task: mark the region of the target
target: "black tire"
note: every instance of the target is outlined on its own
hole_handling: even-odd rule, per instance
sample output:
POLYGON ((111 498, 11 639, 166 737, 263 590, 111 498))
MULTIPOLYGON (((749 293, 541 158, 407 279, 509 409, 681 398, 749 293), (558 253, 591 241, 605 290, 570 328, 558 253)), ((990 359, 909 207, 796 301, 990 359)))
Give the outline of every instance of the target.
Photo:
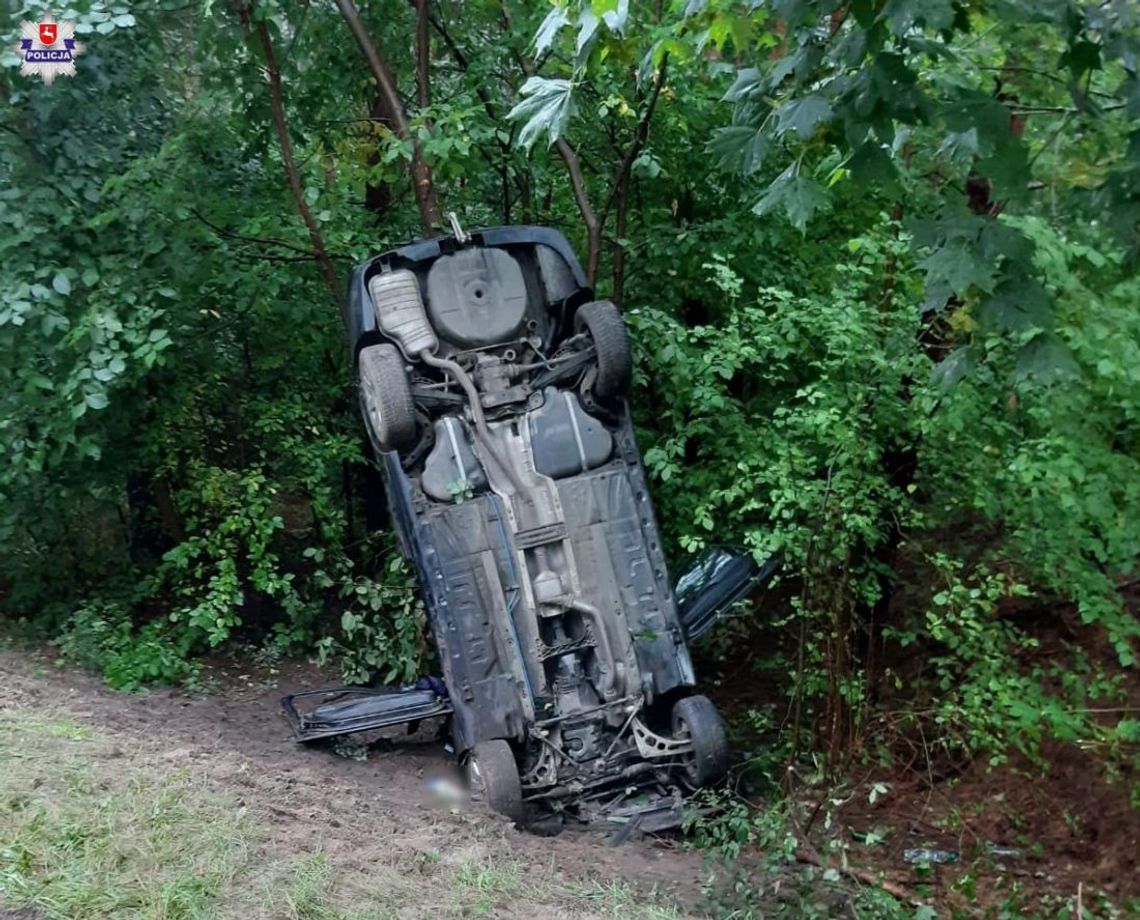
POLYGON ((359 384, 362 408, 366 422, 380 451, 405 452, 417 443, 417 431, 415 411, 409 383, 402 356, 395 346, 388 344, 379 344, 364 348, 359 355, 359 384))
POLYGON ((695 695, 680 700, 674 705, 672 713, 673 734, 675 738, 687 738, 692 741, 694 752, 685 756, 685 763, 682 769, 684 781, 693 788, 700 788, 716 782, 724 776, 729 766, 728 744, 723 723, 715 707, 709 699, 702 695, 695 695))
POLYGON ((597 358, 596 377, 592 388, 595 396, 601 399, 608 399, 625 396, 628 392, 632 377, 632 358, 627 328, 618 308, 611 301, 593 301, 579 307, 575 316, 575 332, 588 332, 595 347, 597 358))
POLYGON ((503 740, 492 740, 476 744, 469 755, 466 767, 468 783, 474 798, 483 800, 493 810, 508 817, 514 821, 521 821, 525 813, 522 798, 521 784, 516 760, 509 744, 503 740))

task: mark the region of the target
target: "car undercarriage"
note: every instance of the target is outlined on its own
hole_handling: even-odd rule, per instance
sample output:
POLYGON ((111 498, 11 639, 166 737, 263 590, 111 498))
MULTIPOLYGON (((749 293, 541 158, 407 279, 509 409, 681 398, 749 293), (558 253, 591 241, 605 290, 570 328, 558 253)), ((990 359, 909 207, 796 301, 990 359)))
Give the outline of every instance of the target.
MULTIPOLYGON (((573 253, 560 233, 545 228, 509 227, 418 242, 373 258, 358 268, 350 285, 346 316, 365 426, 381 472, 400 549, 417 574, 442 667, 447 699, 356 690, 303 711, 294 697, 285 706, 299 737, 445 714, 474 795, 520 822, 542 812, 584 821, 607 820, 648 831, 679 824, 684 793, 719 780, 729 765, 724 728, 711 701, 693 692, 695 677, 627 405, 633 363, 625 323, 613 303, 595 300, 573 253)), ((757 574, 749 560, 727 591, 735 599, 757 574)))

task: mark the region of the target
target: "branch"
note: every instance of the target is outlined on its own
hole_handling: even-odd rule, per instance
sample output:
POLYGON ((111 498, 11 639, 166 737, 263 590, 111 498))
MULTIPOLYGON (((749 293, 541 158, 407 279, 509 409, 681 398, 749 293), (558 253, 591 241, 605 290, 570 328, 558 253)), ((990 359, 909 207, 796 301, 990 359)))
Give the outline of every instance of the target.
POLYGON ((878 878, 873 872, 839 864, 834 864, 824 859, 811 844, 803 843, 795 852, 795 860, 824 869, 833 869, 840 874, 873 887, 877 887, 898 900, 913 906, 921 906, 922 902, 909 892, 894 883, 878 878))
POLYGON ((264 261, 276 263, 302 263, 315 261, 319 259, 317 253, 311 253, 303 255, 287 256, 245 251, 241 251, 236 254, 236 258, 252 261, 264 261))
MULTIPOLYGON (((275 57, 271 38, 266 20, 262 19, 256 23, 256 34, 264 55, 269 83, 271 110, 290 189, 296 206, 308 231, 314 256, 320 271, 335 301, 339 301, 340 287, 336 273, 328 256, 320 229, 304 196, 304 191, 295 160, 293 147, 287 127, 280 71, 275 57)), ((250 6, 243 6, 240 11, 243 27, 248 36, 250 29, 250 6)))
MULTIPOLYGON (((440 36, 452 55, 460 72, 466 75, 470 73, 469 59, 448 31, 442 18, 432 16, 430 20, 432 26, 440 36)), ((473 87, 490 121, 495 124, 500 121, 492 95, 484 82, 476 81, 473 87)), ((495 164, 487 153, 480 148, 480 152, 492 166, 498 166, 501 176, 512 153, 511 139, 503 140, 495 133, 495 143, 499 146, 502 156, 500 163, 495 164)), ((514 170, 514 177, 524 211, 529 211, 530 190, 521 170, 514 170)), ((509 197, 504 191, 504 222, 509 224, 510 202, 509 197)), ((493 74, 509 86, 511 81, 502 74, 497 73, 493 74)))
POLYGON ((628 149, 613 183, 611 190, 601 214, 601 222, 604 223, 622 185, 626 182, 633 163, 642 149, 648 137, 649 126, 665 79, 668 61, 667 51, 662 58, 655 76, 655 81, 645 108, 635 130, 633 141, 628 149))
POLYGON ((793 814, 789 811, 789 818, 799 844, 794 853, 797 861, 824 869, 834 869, 840 874, 852 879, 880 889, 901 901, 915 907, 923 904, 914 895, 897 885, 878 877, 874 873, 842 864, 833 864, 831 860, 824 859, 809 840, 793 814))
POLYGON ((417 100, 419 106, 424 109, 430 106, 430 41, 428 0, 415 0, 417 19, 416 48, 416 66, 417 100))
MULTIPOLYGON (((1010 106, 1011 114, 1018 115, 1062 114, 1067 115, 1086 113, 1087 109, 1068 106, 1010 106)), ((1126 102, 1118 102, 1113 104, 1098 106, 1100 112, 1109 112, 1124 108, 1129 104, 1126 102)))
MULTIPOLYGON (((467 56, 457 44, 446 28, 441 18, 430 16, 430 22, 449 50, 461 72, 465 74, 469 72, 469 62, 467 56)), ((480 83, 475 85, 475 91, 481 102, 485 111, 493 123, 499 120, 490 94, 485 86, 480 83)))
MULTIPOLYGON (((267 245, 276 246, 309 256, 316 255, 312 251, 280 239, 274 238, 249 236, 237 233, 213 222, 207 218, 196 208, 190 208, 191 213, 202 223, 220 237, 258 245, 267 245)), ((332 258, 349 258, 342 255, 333 255, 332 258)))
POLYGON ((435 191, 430 167, 423 158, 418 140, 412 135, 403 102, 398 92, 394 76, 380 55, 377 46, 368 34, 353 0, 336 0, 337 6, 366 60, 373 76, 376 80, 398 137, 412 145, 412 177, 413 187, 420 210, 421 222, 425 235, 430 235, 442 221, 441 213, 435 191))

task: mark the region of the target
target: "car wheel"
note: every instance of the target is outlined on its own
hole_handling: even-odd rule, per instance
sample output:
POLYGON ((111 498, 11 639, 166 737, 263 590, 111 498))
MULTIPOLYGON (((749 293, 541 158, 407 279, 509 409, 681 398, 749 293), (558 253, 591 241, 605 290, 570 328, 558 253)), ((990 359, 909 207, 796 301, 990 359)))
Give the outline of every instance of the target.
POLYGON ((714 783, 726 774, 728 766, 728 746, 724 726, 719 714, 710 700, 702 695, 695 695, 680 700, 673 706, 672 719, 674 738, 691 740, 693 751, 685 755, 682 768, 683 780, 694 789, 714 783))
POLYGON ((575 331, 588 333, 595 347, 597 359, 596 377, 593 386, 593 392, 598 398, 607 399, 623 396, 628 392, 632 376, 632 362, 628 331, 618 308, 611 301, 594 301, 580 306, 575 316, 575 331))
POLYGON ((380 450, 403 452, 414 446, 417 440, 416 418, 410 386, 402 357, 395 346, 388 344, 378 344, 363 349, 359 355, 359 383, 362 406, 366 421, 380 450))
POLYGON ((486 802, 491 809, 518 822, 524 817, 521 785, 517 763, 509 744, 503 740, 493 740, 476 744, 468 757, 466 768, 468 782, 473 798, 486 802))

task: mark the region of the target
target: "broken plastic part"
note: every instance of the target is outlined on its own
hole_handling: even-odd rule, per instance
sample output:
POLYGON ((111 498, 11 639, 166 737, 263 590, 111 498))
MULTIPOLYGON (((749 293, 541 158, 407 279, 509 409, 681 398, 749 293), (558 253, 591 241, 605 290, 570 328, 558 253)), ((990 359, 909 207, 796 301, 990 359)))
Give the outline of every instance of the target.
POLYGON ((910 864, 943 864, 956 862, 960 856, 957 851, 922 848, 904 849, 903 854, 904 861, 910 864))

